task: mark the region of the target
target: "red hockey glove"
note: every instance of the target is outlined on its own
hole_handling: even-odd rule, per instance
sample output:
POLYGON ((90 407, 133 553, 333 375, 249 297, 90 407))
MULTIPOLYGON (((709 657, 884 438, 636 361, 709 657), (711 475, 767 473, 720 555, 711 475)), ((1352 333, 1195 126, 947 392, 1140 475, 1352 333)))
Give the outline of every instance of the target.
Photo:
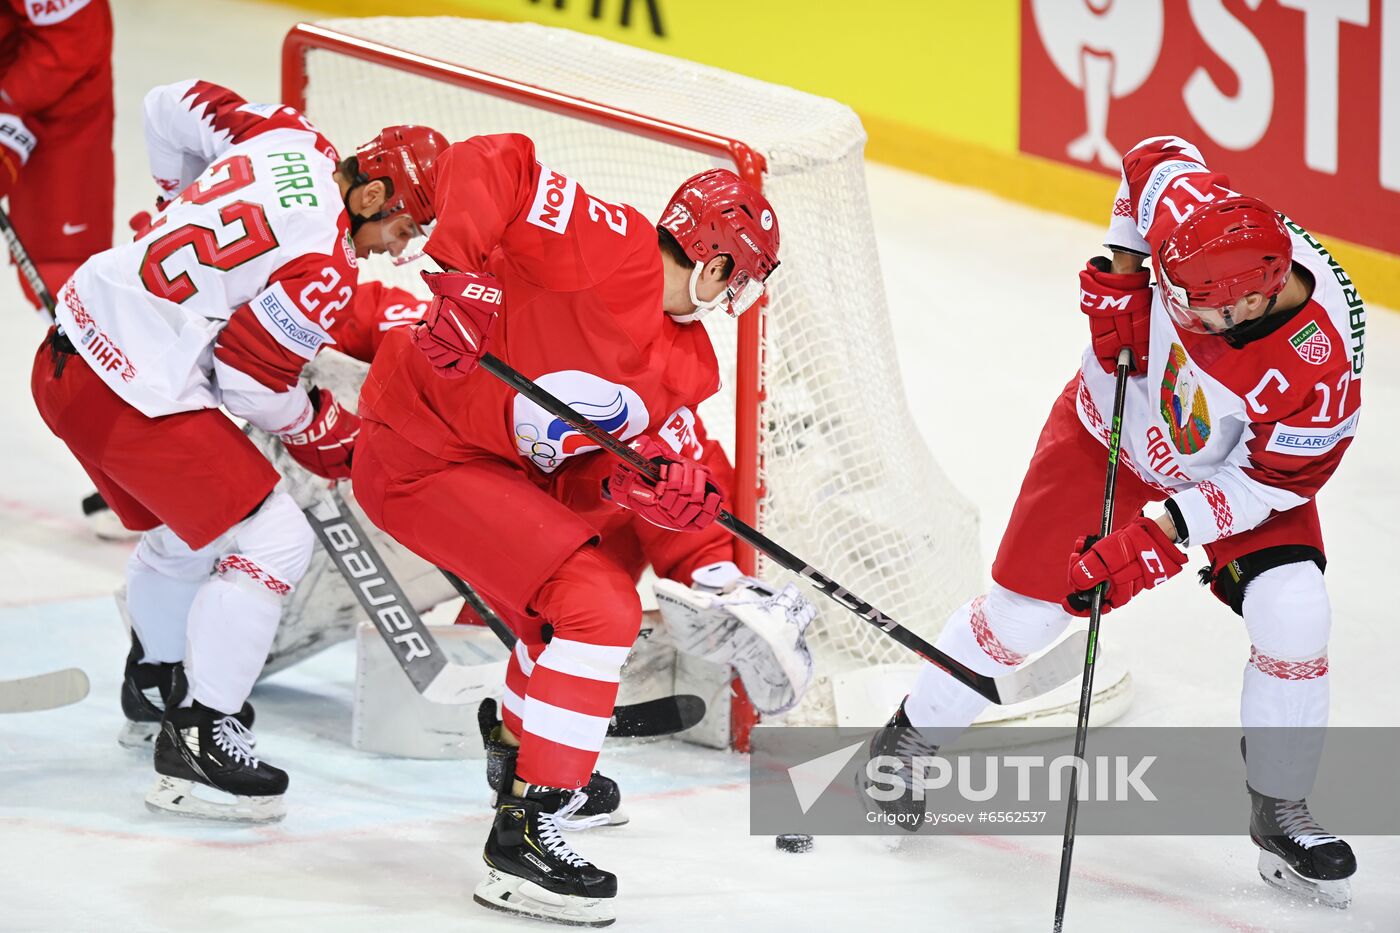
POLYGON ((486 345, 502 304, 502 292, 494 276, 471 273, 425 273, 421 275, 434 295, 423 321, 411 326, 410 337, 439 375, 448 378, 461 378, 475 369, 481 356, 486 352, 486 345))
POLYGON ((314 411, 312 422, 300 433, 279 436, 285 447, 296 462, 316 475, 332 480, 348 478, 351 472, 351 462, 355 440, 360 430, 361 419, 354 413, 342 407, 328 390, 314 387, 308 392, 314 411))
POLYGON ((679 457, 652 437, 643 435, 631 442, 632 449, 659 467, 660 477, 654 484, 627 464, 617 464, 604 488, 604 495, 620 506, 634 511, 653 525, 677 531, 700 531, 711 525, 724 505, 724 495, 712 481, 710 470, 702 463, 679 457))
POLYGON ((1080 274, 1080 308, 1089 318, 1094 351, 1106 373, 1115 372, 1119 352, 1124 346, 1131 347, 1134 373, 1146 373, 1149 344, 1149 328, 1152 297, 1149 274, 1146 270, 1128 274, 1112 274, 1110 261, 1104 257, 1093 257, 1080 274))
POLYGON ((1164 582, 1182 569, 1188 559, 1152 519, 1140 516, 1127 526, 1092 544, 1085 538, 1078 539, 1069 566, 1068 576, 1071 595, 1062 603, 1065 609, 1075 615, 1086 616, 1089 610, 1087 597, 1098 583, 1108 581, 1109 585, 1102 604, 1104 612, 1123 606, 1138 593, 1164 582))

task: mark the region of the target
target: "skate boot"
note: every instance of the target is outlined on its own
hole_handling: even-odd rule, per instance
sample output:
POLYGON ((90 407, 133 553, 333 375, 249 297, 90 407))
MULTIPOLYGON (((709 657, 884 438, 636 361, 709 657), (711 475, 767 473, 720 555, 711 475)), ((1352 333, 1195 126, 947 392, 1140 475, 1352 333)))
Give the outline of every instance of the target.
POLYGON ((288 785, 287 773, 254 757, 254 736, 236 716, 220 713, 195 701, 192 706, 168 708, 155 741, 154 764, 158 780, 145 799, 149 809, 200 818, 244 822, 272 822, 285 817, 284 794, 288 785))
POLYGON ((486 907, 567 925, 603 927, 614 923, 613 900, 617 891, 616 875, 599 869, 571 848, 562 831, 581 828, 580 823, 603 820, 601 815, 580 820, 578 813, 587 797, 583 792, 527 785, 522 795, 500 792, 495 819, 482 855, 489 868, 486 879, 475 888, 474 900, 486 907))
POLYGON ((1350 847, 1346 842, 1324 830, 1311 815, 1305 800, 1285 800, 1260 794, 1252 789, 1251 838, 1261 851, 1257 868, 1264 881, 1293 895, 1339 909, 1347 908, 1351 902, 1350 877, 1356 872, 1356 860, 1350 847))
POLYGON ((904 701, 899 707, 885 726, 871 738, 868 758, 886 757, 898 760, 899 766, 892 772, 887 766, 880 769, 880 773, 890 776, 890 780, 873 781, 863 769, 857 777, 857 791, 871 813, 881 813, 879 823, 891 823, 910 833, 917 832, 923 824, 926 808, 922 793, 916 793, 914 758, 933 758, 937 753, 941 743, 935 740, 936 730, 914 728, 906 715, 904 701), (895 792, 894 776, 903 781, 904 790, 892 799, 882 800, 895 792))
MULTIPOLYGON (((149 749, 160 727, 166 705, 174 689, 177 678, 183 676, 180 663, 143 663, 144 650, 134 631, 130 634, 132 646, 126 659, 121 696, 121 705, 126 721, 118 735, 118 743, 126 748, 149 749)), ((236 716, 246 728, 251 728, 254 721, 254 711, 250 704, 246 703, 236 716)))
MULTIPOLYGON (((482 701, 478 710, 479 726, 486 751, 486 773, 488 784, 493 789, 492 806, 496 806, 504 775, 514 775, 518 748, 504 743, 500 737, 501 724, 496 717, 496 702, 489 698, 482 701)), ((621 825, 629 822, 629 817, 620 807, 620 789, 615 781, 595 771, 582 791, 588 796, 576 815, 581 818, 606 815, 607 820, 593 825, 621 825)))

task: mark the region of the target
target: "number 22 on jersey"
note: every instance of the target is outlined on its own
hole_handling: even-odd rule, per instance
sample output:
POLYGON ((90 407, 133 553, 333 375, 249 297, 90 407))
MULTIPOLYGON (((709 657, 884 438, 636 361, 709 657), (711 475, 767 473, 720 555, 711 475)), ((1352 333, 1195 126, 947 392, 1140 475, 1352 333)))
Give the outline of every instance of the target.
MULTIPOLYGON (((177 303, 183 303, 195 295, 198 290, 188 273, 182 272, 170 278, 163 265, 166 260, 186 247, 191 247, 195 258, 200 264, 220 271, 227 272, 276 248, 278 244, 262 206, 248 201, 238 200, 218 208, 217 215, 223 230, 191 222, 171 230, 153 241, 148 247, 141 263, 140 277, 147 290, 158 297, 177 303), (228 234, 234 227, 241 227, 242 234, 221 244, 219 233, 228 234)), ((203 184, 197 180, 178 197, 184 203, 203 205, 253 184, 254 178, 252 162, 246 155, 236 155, 210 166, 209 174, 216 177, 222 172, 228 173, 221 179, 203 184)), ((168 218, 161 217, 151 229, 159 228, 168 218)))

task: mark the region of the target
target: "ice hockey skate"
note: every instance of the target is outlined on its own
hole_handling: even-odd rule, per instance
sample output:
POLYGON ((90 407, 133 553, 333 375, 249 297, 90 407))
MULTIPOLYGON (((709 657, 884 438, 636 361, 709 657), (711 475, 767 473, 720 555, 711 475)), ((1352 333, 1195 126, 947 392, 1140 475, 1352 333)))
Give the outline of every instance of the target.
POLYGON ((1283 800, 1258 793, 1251 788, 1251 838, 1260 850, 1258 871, 1265 882, 1290 894, 1334 908, 1345 909, 1351 904, 1350 877, 1356 872, 1356 860, 1349 844, 1322 828, 1313 817, 1305 800, 1283 800))
POLYGON ((754 707, 765 715, 781 714, 796 705, 811 682, 814 664, 804 634, 817 612, 792 583, 779 590, 756 578, 743 576, 733 563, 719 563, 696 570, 692 588, 664 578, 655 583, 655 593, 667 630, 679 651, 720 663, 730 663, 739 675, 754 707))
MULTIPOLYGON (((912 725, 905 712, 905 706, 903 701, 884 727, 874 734, 870 740, 868 760, 883 757, 899 759, 899 768, 891 775, 902 781, 905 790, 891 800, 881 800, 871 795, 872 788, 881 793, 891 788, 884 782, 875 782, 863 770, 857 778, 857 793, 868 808, 878 809, 888 821, 908 832, 917 832, 922 824, 926 808, 922 794, 915 795, 916 779, 914 764, 916 758, 931 758, 937 754, 940 745, 934 738, 934 730, 919 730, 912 725)), ((881 773, 891 774, 886 767, 881 773)))
POLYGON ((613 899, 617 892, 616 875, 598 868, 572 849, 561 833, 606 821, 606 816, 580 817, 579 812, 587 798, 585 792, 526 785, 523 794, 500 793, 496 816, 482 856, 489 867, 487 878, 476 887, 474 900, 486 907, 567 925, 601 927, 614 923, 613 899))
MULTIPOLYGON (((127 749, 149 749, 159 731, 165 709, 181 667, 180 663, 142 663, 144 649, 133 631, 131 649, 126 659, 121 694, 121 707, 126 720, 118 735, 118 743, 127 749)), ((236 716, 245 727, 251 729, 254 721, 254 709, 247 702, 236 716)))
MULTIPOLYGON (((502 723, 496 718, 496 702, 488 698, 481 703, 478 709, 478 721, 486 754, 486 779, 493 792, 491 802, 494 807, 505 776, 514 774, 518 748, 501 740, 502 723)), ((581 791, 588 797, 578 810, 578 817, 606 816, 607 820, 593 825, 621 825, 629 822, 629 817, 620 807, 621 796, 617 782, 594 770, 589 782, 581 791)), ((582 826, 565 828, 586 828, 582 826)))
MULTIPOLYGON (((145 799, 149 809, 198 818, 239 822, 273 822, 285 817, 284 794, 288 785, 287 773, 258 759, 254 754, 255 736, 238 718, 209 708, 196 701, 190 706, 168 708, 155 741, 154 762, 158 780, 145 799)), ((181 676, 171 700, 178 703, 185 690, 181 676)))

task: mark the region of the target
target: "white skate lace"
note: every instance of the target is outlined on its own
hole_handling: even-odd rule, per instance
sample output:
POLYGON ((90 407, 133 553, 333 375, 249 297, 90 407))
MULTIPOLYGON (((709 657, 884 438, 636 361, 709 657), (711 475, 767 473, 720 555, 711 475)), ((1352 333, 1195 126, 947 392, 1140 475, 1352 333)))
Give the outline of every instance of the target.
POLYGON ((935 756, 939 749, 939 745, 922 735, 917 728, 911 727, 902 727, 902 731, 896 741, 896 752, 901 761, 911 761, 915 756, 930 757, 935 756))
POLYGON ((214 743, 237 763, 252 768, 258 768, 259 760, 253 755, 254 736, 235 716, 227 715, 216 722, 213 737, 214 743))
POLYGON ((577 812, 586 802, 589 796, 583 791, 578 789, 568 803, 552 814, 542 814, 539 829, 539 838, 550 853, 572 867, 580 867, 591 864, 563 839, 561 832, 579 830, 606 823, 609 817, 605 814, 575 818, 577 812))
POLYGON ((1315 820, 1308 809, 1305 801, 1279 801, 1276 807, 1276 818, 1280 827, 1293 841, 1307 849, 1320 845, 1339 841, 1338 837, 1326 832, 1315 820))

